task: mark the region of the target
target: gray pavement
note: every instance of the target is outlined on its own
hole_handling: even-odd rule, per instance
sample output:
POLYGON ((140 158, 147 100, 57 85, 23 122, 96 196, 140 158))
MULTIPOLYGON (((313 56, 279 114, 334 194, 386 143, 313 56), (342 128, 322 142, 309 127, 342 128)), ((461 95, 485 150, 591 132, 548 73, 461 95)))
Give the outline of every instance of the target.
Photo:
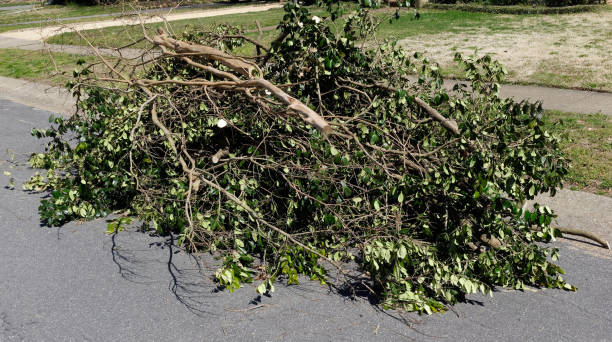
POLYGON ((21 39, 9 37, 4 37, 0 36, 0 48, 10 48, 30 50, 41 50, 45 47, 42 41, 30 40, 21 39))
MULTIPOLYGON (((559 215, 552 223, 557 226, 578 229, 583 229, 596 234, 605 240, 612 244, 612 198, 579 191, 572 191, 567 189, 563 189, 558 191, 554 197, 551 197, 547 194, 542 194, 538 196, 532 201, 528 201, 525 206, 531 208, 532 204, 536 202, 541 205, 545 205, 553 209, 559 215)), ((590 251, 599 252, 603 252, 609 256, 612 256, 612 252, 605 253, 597 243, 581 237, 575 236, 569 236, 572 240, 568 240, 574 245, 590 251)))
POLYGON ((542 101, 544 109, 558 110, 566 112, 585 113, 591 114, 598 113, 612 115, 612 93, 566 89, 552 88, 537 86, 513 85, 504 84, 501 88, 500 96, 504 98, 508 98, 512 97, 519 100, 542 101))
MULTIPOLYGON (((531 86, 515 84, 502 84, 499 94, 500 98, 513 98, 517 101, 528 100, 532 102, 538 101, 542 101, 542 108, 550 110, 559 110, 565 112, 569 112, 589 114, 597 114, 612 115, 612 93, 594 91, 556 88, 537 86, 531 86)), ((449 80, 444 80, 444 88, 451 90, 457 83, 468 84, 464 81, 449 80)))
MULTIPOLYGON (((543 108, 547 110, 557 110, 565 112, 570 112, 590 114, 598 114, 612 115, 612 93, 603 92, 566 89, 537 86, 506 84, 502 84, 500 92, 500 98, 513 98, 517 101, 528 100, 532 102, 539 101, 543 101, 543 108)), ((445 80, 444 87, 450 90, 458 83, 466 84, 466 81, 449 80, 445 80)))
MULTIPOLYGON (((42 41, 37 41, 6 37, 0 37, 0 49, 5 48, 10 48, 23 50, 47 52, 47 51, 73 54, 75 55, 88 56, 97 55, 93 48, 85 46, 54 44, 48 44, 42 41)), ((124 48, 120 50, 108 48, 96 48, 97 53, 99 53, 104 56, 109 56, 131 58, 137 58, 143 55, 144 50, 131 48, 124 48)))
POLYGON ((58 87, 22 80, 4 77, 0 76, 0 99, 9 100, 32 107, 66 115, 70 115, 74 113, 76 109, 75 102, 70 93, 64 88, 58 87))
MULTIPOLYGON (((0 169, 11 172, 17 186, 16 190, 5 187, 9 177, 0 173, 0 229, 3 233, 0 243, 0 323, 0 341, 336 341, 608 341, 612 340, 612 312, 610 308, 612 268, 612 254, 604 250, 590 250, 562 241, 556 243, 561 249, 560 265, 566 270, 566 279, 580 288, 576 293, 554 290, 530 289, 522 293, 500 289, 491 298, 478 295, 469 297, 469 302, 456 305, 453 311, 443 315, 423 316, 379 311, 365 299, 351 300, 305 279, 299 286, 278 285, 272 297, 257 297, 252 285, 231 294, 227 291, 217 292, 212 279, 216 262, 209 257, 203 256, 200 269, 194 259, 171 244, 169 239, 140 232, 134 227, 113 236, 105 235, 106 223, 103 219, 85 223, 72 223, 60 228, 41 227, 36 209, 41 195, 26 193, 17 187, 35 171, 24 166, 30 152, 42 151, 43 144, 27 134, 32 127, 45 127, 50 113, 5 100, 0 101, 0 169), (15 156, 12 161, 6 153, 7 148, 15 156)), ((577 197, 580 204, 559 214, 566 224, 589 222, 590 227, 603 230, 608 228, 610 198, 577 197), (606 202, 599 207, 592 207, 593 200, 606 202), (608 217, 600 220, 588 218, 596 215, 608 217)))

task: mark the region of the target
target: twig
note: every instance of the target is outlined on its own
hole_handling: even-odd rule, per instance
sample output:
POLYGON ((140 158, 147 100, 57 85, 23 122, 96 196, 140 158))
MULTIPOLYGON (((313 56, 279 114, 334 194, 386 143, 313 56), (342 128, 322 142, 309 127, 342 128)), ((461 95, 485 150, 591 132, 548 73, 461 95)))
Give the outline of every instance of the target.
POLYGON ((255 306, 243 309, 236 309, 226 308, 225 311, 232 312, 246 312, 257 309, 262 308, 268 307, 271 305, 269 304, 260 304, 255 306))

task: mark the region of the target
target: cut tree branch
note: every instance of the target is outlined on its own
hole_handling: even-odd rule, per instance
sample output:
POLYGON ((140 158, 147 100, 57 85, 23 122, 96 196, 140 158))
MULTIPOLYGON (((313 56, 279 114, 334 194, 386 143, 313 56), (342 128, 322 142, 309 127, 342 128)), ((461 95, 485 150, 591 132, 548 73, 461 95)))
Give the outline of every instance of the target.
POLYGON ((304 121, 317 129, 326 137, 332 132, 332 128, 326 120, 316 112, 297 99, 291 96, 275 85, 261 77, 262 72, 256 64, 246 61, 241 58, 235 57, 214 48, 202 45, 189 43, 171 38, 164 31, 160 29, 159 34, 151 39, 153 43, 161 47, 165 54, 172 56, 166 49, 171 49, 180 54, 184 54, 195 55, 209 60, 216 61, 226 66, 235 72, 249 78, 243 81, 236 78, 227 73, 210 66, 206 66, 196 62, 187 57, 183 56, 181 58, 191 65, 224 78, 229 79, 229 81, 223 81, 213 82, 201 80, 196 81, 164 80, 157 81, 145 80, 141 82, 147 85, 156 85, 172 83, 185 85, 222 86, 228 86, 238 88, 258 88, 269 91, 268 92, 286 105, 288 109, 297 113, 301 116, 304 121), (252 70, 258 70, 258 75, 254 77, 252 70))
POLYGON ((236 72, 246 77, 251 77, 253 70, 257 70, 261 76, 261 72, 256 64, 248 62, 241 58, 233 56, 214 48, 202 45, 185 42, 170 37, 162 29, 158 29, 159 35, 152 37, 152 42, 157 45, 171 49, 179 53, 186 53, 198 55, 206 59, 216 61, 226 66, 236 72))
POLYGON ((604 248, 606 249, 610 249, 610 246, 608 241, 607 241, 595 234, 584 230, 562 227, 554 227, 554 228, 559 230, 562 234, 566 234, 570 235, 581 236, 597 242, 598 243, 604 248))

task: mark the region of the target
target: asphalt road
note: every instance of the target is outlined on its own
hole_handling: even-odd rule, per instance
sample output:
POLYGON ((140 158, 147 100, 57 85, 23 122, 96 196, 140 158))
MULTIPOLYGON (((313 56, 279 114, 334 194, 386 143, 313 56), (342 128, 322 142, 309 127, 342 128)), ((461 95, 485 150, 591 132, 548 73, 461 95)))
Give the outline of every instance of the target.
POLYGON ((233 293, 217 292, 211 277, 214 273, 214 259, 204 258, 201 271, 193 259, 170 244, 168 239, 139 232, 134 228, 114 236, 105 235, 106 221, 100 220, 81 224, 73 223, 59 229, 40 226, 37 208, 40 195, 26 193, 18 187, 33 171, 25 165, 29 153, 42 150, 42 144, 28 134, 31 128, 47 126, 49 113, 5 100, 0 101, 0 243, 0 341, 334 341, 612 341, 611 279, 612 271, 610 254, 587 250, 559 241, 562 253, 559 263, 566 271, 566 278, 580 289, 575 293, 558 290, 497 291, 493 298, 470 295, 470 302, 456 305, 453 312, 425 317, 412 314, 401 316, 395 312, 381 312, 364 299, 353 301, 312 282, 304 281, 298 286, 278 285, 272 297, 257 298, 253 287, 248 286, 233 293), (9 171, 17 186, 14 190, 7 187, 9 179, 2 171, 9 171))

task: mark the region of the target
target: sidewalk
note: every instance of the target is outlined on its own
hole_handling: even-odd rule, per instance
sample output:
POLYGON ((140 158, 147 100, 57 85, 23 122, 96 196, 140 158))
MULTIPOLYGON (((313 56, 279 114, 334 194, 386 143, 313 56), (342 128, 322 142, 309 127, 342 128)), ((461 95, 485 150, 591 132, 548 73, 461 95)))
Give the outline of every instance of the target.
POLYGON ((75 101, 66 89, 28 81, 4 77, 0 76, 0 99, 8 100, 31 107, 51 112, 57 114, 70 115, 75 112, 75 101))
MULTIPOLYGON (((516 101, 527 100, 534 101, 538 100, 543 101, 543 108, 546 109, 589 114, 599 113, 612 116, 612 93, 606 93, 532 86, 510 85, 502 85, 501 92, 501 97, 513 97, 516 101)), ((0 76, 0 97, 33 107, 63 114, 68 115, 74 113, 74 102, 69 93, 62 89, 26 81, 8 78, 0 76)), ((456 81, 446 80, 445 87, 452 88, 456 81)), ((113 50, 103 51, 103 53, 112 54, 113 50)), ((87 49, 83 47, 75 47, 73 48, 87 49)))
MULTIPOLYGON (((503 84, 500 93, 500 97, 505 98, 513 98, 517 101, 528 100, 532 102, 539 101, 543 101, 543 108, 547 110, 557 110, 565 112, 570 112, 588 114, 594 114, 598 113, 608 115, 612 115, 612 93, 567 89, 525 85, 503 84)), ((449 80, 445 80, 444 88, 451 89, 456 83, 466 83, 463 81, 449 80)))

